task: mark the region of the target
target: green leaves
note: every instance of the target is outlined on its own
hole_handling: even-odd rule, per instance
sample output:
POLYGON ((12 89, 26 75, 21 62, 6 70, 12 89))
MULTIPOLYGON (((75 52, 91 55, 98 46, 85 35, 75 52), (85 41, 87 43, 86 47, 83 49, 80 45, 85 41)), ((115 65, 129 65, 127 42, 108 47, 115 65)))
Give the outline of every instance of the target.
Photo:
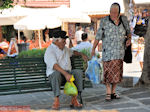
POLYGON ((84 49, 79 52, 81 52, 90 58, 91 54, 90 48, 86 49, 84 49))
POLYGON ((46 50, 46 48, 44 49, 34 49, 26 51, 21 51, 23 52, 19 53, 18 58, 33 58, 44 57, 44 54, 46 50))
POLYGON ((13 7, 12 3, 13 5, 13 1, 11 0, 1 0, 0 5, 1 3, 0 9, 4 9, 11 8, 13 7))

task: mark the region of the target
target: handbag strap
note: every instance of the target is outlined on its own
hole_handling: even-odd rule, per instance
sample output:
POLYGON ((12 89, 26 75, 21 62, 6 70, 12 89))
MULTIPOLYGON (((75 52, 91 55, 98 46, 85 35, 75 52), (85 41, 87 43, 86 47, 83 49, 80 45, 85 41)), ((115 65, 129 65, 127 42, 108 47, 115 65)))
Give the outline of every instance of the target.
POLYGON ((126 37, 127 35, 127 29, 122 19, 122 16, 120 16, 120 19, 123 26, 126 32, 126 37))

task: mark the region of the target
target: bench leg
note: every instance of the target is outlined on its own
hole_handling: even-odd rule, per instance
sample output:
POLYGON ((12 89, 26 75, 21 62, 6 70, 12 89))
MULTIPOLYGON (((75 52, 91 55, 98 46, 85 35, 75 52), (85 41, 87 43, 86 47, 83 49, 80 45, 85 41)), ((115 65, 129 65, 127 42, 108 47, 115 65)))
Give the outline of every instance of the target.
POLYGON ((82 95, 81 97, 81 92, 78 92, 78 95, 80 100, 80 104, 83 104, 82 95))

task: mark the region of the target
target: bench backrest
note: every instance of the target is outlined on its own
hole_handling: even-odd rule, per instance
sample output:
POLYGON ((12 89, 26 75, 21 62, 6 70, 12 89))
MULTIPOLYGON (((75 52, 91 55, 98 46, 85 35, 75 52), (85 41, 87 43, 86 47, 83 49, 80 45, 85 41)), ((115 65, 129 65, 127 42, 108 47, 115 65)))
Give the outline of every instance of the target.
MULTIPOLYGON (((51 90, 50 85, 48 82, 48 78, 46 76, 46 66, 43 58, 24 58, 20 59, 11 58, 7 59, 1 59, 0 62, 0 95, 9 94, 14 94, 21 93, 38 91, 42 91, 51 90)), ((78 57, 75 56, 71 57, 71 62, 73 69, 80 69, 84 70, 83 67, 83 61, 81 57, 78 57)), ((83 77, 85 77, 84 74, 83 77)))

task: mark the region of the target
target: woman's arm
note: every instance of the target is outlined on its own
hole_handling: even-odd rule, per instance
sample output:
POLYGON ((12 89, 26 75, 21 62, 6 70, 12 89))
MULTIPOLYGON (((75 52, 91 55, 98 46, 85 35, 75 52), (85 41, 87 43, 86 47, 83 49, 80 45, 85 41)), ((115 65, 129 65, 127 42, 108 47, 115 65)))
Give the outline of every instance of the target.
POLYGON ((91 55, 92 58, 95 54, 95 50, 99 42, 100 41, 95 39, 92 50, 91 55))

